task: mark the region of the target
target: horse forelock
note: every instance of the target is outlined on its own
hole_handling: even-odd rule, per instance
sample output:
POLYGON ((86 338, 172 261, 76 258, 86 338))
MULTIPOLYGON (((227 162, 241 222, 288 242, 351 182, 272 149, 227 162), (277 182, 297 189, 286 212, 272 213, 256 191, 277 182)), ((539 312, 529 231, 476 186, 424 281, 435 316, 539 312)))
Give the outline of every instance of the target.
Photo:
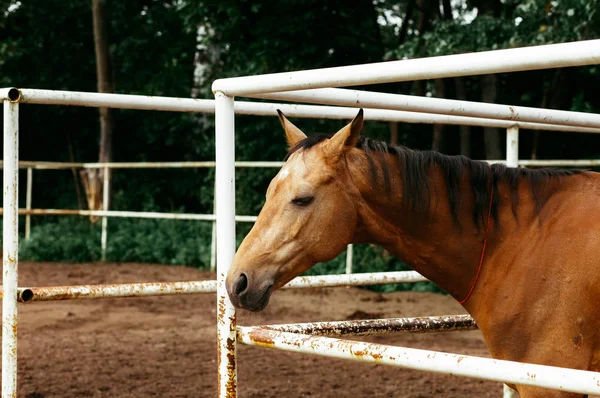
MULTIPOLYGON (((447 193, 448 203, 455 222, 460 226, 459 213, 465 191, 460 187, 465 172, 469 174, 471 191, 474 196, 474 203, 472 211, 472 221, 477 227, 482 226, 489 207, 491 190, 498 192, 499 182, 505 182, 509 187, 511 194, 510 202, 513 214, 516 218, 519 199, 518 184, 525 180, 529 185, 538 213, 550 194, 543 188, 554 178, 580 174, 584 170, 564 170, 548 168, 537 169, 509 168, 502 164, 490 165, 486 162, 472 160, 464 156, 451 156, 432 151, 416 151, 403 146, 392 146, 384 142, 361 136, 355 147, 364 151, 370 170, 370 180, 372 185, 389 193, 391 188, 391 173, 398 172, 401 176, 403 195, 406 206, 410 209, 427 215, 431 204, 431 184, 430 173, 434 165, 441 170, 447 193), (384 160, 381 154, 390 154, 395 156, 399 170, 390 162, 384 160)), ((297 151, 309 149, 332 137, 332 135, 322 134, 314 134, 299 142, 288 151, 285 160, 297 151)), ((491 213, 494 222, 498 223, 498 208, 500 204, 500 195, 493 195, 491 213)))

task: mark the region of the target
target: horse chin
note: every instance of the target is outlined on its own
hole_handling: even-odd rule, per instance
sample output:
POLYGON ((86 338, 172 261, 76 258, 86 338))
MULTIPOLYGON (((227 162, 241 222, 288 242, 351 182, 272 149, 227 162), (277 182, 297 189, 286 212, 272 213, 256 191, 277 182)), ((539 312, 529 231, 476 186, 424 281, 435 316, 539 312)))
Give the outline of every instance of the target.
POLYGON ((247 295, 238 296, 234 295, 229 295, 229 299, 235 308, 240 309, 246 310, 254 312, 259 312, 265 309, 269 303, 269 301, 273 292, 273 285, 271 285, 267 288, 266 288, 262 294, 257 300, 252 298, 247 295))
POLYGON ((272 295, 273 287, 272 285, 268 288, 267 288, 259 300, 251 304, 249 303, 242 304, 242 307, 250 311, 254 312, 258 312, 262 311, 266 308, 269 303, 271 295, 272 295))

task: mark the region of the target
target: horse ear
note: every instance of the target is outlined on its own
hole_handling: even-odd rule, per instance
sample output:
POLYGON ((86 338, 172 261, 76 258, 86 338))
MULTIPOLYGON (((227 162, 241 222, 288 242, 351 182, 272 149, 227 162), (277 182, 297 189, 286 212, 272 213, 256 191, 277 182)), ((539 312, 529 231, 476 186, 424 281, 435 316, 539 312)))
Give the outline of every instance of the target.
POLYGON ((361 108, 353 120, 347 125, 338 131, 326 144, 326 152, 333 155, 336 154, 341 154, 353 148, 357 143, 361 133, 364 124, 363 113, 363 109, 361 108))
POLYGON ((279 119, 285 132, 287 141, 289 148, 293 147, 299 142, 307 137, 302 131, 288 120, 282 112, 278 109, 277 111, 279 119))

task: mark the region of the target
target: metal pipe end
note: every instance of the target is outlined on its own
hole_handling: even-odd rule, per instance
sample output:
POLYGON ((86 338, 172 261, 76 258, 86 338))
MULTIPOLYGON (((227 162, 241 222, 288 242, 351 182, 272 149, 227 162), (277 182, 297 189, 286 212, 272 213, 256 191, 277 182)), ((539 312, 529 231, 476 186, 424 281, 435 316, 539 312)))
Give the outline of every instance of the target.
POLYGON ((220 91, 218 88, 218 83, 217 83, 219 79, 218 79, 214 81, 213 82, 211 86, 211 90, 214 96, 215 94, 216 96, 217 92, 221 92, 220 91))
POLYGON ((14 103, 18 103, 20 101, 21 97, 21 93, 19 89, 17 88, 10 88, 8 91, 7 96, 9 101, 14 103))
POLYGON ((32 289, 24 289, 20 292, 19 297, 19 301, 23 302, 24 303, 28 303, 32 301, 34 297, 34 293, 33 293, 32 289))

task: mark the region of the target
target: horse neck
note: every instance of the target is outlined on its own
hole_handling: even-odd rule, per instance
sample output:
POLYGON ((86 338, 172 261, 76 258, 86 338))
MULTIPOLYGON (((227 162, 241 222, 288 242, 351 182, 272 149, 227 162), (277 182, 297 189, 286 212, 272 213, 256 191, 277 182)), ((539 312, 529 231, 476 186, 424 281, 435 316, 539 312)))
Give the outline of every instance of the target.
MULTIPOLYGON (((379 245, 403 261, 412 268, 434 282, 458 300, 462 300, 469 292, 478 268, 485 234, 485 225, 477 227, 472 221, 473 201, 469 179, 464 175, 460 189, 465 192, 458 215, 461 224, 457 224, 452 215, 442 171, 439 167, 433 165, 430 171, 430 205, 427 211, 410 209, 403 197, 401 171, 394 155, 382 155, 389 169, 389 192, 371 182, 368 169, 362 165, 355 165, 353 179, 360 193, 358 207, 358 220, 355 238, 356 243, 368 242, 379 245)), ((488 235, 494 235, 499 233, 492 228, 488 235)), ((358 157, 356 161, 365 162, 358 157)))

